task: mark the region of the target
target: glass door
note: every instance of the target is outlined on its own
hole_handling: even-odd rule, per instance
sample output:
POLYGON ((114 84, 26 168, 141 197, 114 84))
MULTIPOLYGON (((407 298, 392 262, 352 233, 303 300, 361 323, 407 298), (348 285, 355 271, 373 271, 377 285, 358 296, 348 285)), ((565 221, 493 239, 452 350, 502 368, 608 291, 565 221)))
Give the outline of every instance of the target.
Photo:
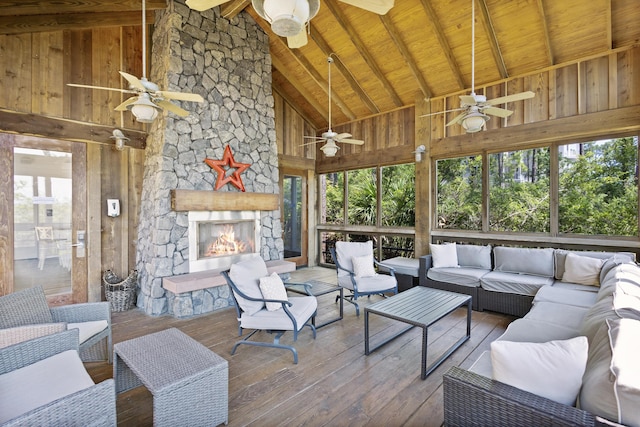
POLYGON ((291 174, 284 172, 282 180, 282 215, 284 250, 284 258, 296 262, 297 265, 307 265, 307 217, 306 212, 307 208, 306 195, 306 180, 302 174, 291 174))
POLYGON ((7 214, 12 230, 13 250, 7 256, 6 263, 13 266, 12 286, 5 286, 4 293, 12 292, 39 285, 43 286, 48 299, 53 304, 62 304, 85 301, 87 290, 87 276, 85 250, 86 208, 86 198, 83 194, 86 174, 85 145, 79 143, 16 135, 3 138, 3 151, 11 157, 14 172, 10 177, 13 189, 12 206, 7 214))

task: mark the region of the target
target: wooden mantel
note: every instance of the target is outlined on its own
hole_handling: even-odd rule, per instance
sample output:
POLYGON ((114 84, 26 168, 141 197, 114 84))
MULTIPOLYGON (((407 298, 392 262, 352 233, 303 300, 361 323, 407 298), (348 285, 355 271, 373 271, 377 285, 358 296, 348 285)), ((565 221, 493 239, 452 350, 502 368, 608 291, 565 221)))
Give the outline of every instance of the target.
POLYGON ((279 198, 277 194, 234 192, 224 192, 193 190, 176 189, 171 191, 171 206, 174 211, 241 211, 248 210, 271 211, 279 209, 279 198))

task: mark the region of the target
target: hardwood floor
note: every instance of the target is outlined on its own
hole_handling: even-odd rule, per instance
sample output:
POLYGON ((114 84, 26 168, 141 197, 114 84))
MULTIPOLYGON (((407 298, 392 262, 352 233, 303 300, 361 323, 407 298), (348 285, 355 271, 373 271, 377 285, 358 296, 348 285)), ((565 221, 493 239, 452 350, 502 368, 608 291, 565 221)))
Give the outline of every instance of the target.
MULTIPOLYGON (((453 364, 468 368, 481 352, 489 348, 489 343, 503 333, 512 317, 486 312, 473 312, 471 338, 425 380, 420 380, 421 330, 415 328, 367 356, 364 355, 363 314, 356 318, 354 306, 345 302, 345 319, 319 329, 315 341, 308 327, 302 331, 294 344, 299 354, 299 363, 295 365, 290 351, 241 345, 234 356, 230 354, 238 332, 235 310, 231 308, 188 319, 177 319, 169 316, 151 317, 136 309, 112 314, 114 343, 171 327, 176 327, 229 361, 229 426, 255 425, 260 426, 292 425, 329 426, 440 426, 443 420, 442 376, 453 364)), ((152 397, 145 387, 117 395, 118 426, 152 426, 152 397)), ((429 328, 428 361, 432 361, 466 332, 466 312, 463 307, 429 328)), ((334 270, 315 267, 292 272, 292 281, 317 280, 335 283, 336 275, 334 270)), ((370 325, 373 340, 383 338, 404 325, 392 320, 371 316, 370 325)), ((338 306, 335 302, 335 293, 319 297, 319 320, 337 315, 338 306)), ((112 366, 106 363, 88 364, 89 372, 96 383, 112 376, 112 366)), ((382 299, 376 296, 359 299, 361 308, 382 299)), ((255 338, 271 342, 272 336, 261 332, 255 338)), ((286 333, 281 342, 292 343, 292 333, 286 333)))

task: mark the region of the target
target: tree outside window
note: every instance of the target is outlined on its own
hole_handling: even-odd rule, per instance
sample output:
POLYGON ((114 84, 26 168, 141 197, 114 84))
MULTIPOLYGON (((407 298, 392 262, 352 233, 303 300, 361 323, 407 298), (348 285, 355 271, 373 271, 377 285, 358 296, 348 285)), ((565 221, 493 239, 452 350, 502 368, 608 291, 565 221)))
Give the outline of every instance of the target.
POLYGON ((482 206, 482 156, 478 156, 438 160, 436 164, 437 196, 437 228, 444 229, 480 230, 482 226, 481 210, 482 206))

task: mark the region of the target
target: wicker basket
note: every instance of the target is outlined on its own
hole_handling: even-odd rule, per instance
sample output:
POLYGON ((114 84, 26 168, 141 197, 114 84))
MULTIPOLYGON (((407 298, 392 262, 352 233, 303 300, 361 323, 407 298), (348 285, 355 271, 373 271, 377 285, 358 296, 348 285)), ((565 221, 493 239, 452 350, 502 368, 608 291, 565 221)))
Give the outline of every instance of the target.
POLYGON ((128 310, 134 306, 135 302, 137 282, 137 271, 133 270, 126 279, 123 280, 110 270, 106 270, 103 275, 103 280, 105 288, 105 294, 106 298, 110 303, 112 311, 117 312, 128 310))

